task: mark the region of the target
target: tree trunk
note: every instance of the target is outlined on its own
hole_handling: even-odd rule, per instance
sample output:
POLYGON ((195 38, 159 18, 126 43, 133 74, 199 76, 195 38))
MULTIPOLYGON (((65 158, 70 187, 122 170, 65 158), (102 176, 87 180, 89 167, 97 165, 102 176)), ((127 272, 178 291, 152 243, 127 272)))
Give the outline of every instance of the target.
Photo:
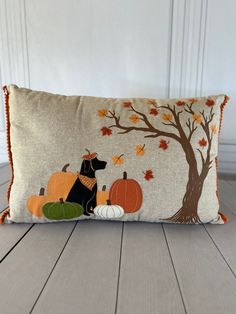
POLYGON ((186 141, 181 143, 186 157, 187 162, 189 166, 189 175, 185 194, 182 203, 182 207, 172 216, 164 220, 182 223, 202 223, 198 215, 198 206, 199 200, 201 196, 203 186, 208 170, 204 176, 200 176, 197 169, 197 163, 194 152, 192 146, 186 141))
POLYGON ((187 185, 185 194, 183 199, 182 206, 174 215, 169 218, 165 219, 166 220, 174 222, 185 223, 201 223, 201 221, 198 215, 198 205, 201 195, 204 181, 198 176, 200 175, 194 176, 196 175, 191 175, 191 168, 190 170, 190 176, 187 185))

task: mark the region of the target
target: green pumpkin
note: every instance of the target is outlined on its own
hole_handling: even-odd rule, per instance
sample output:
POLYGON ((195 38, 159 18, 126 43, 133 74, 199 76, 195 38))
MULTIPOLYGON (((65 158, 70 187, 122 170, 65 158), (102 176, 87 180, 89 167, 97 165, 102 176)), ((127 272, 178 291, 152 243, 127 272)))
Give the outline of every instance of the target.
POLYGON ((80 204, 76 203, 68 202, 64 202, 62 198, 61 199, 60 197, 59 202, 52 202, 46 203, 43 207, 43 212, 45 217, 51 220, 63 220, 76 218, 82 215, 84 211, 83 207, 80 204))

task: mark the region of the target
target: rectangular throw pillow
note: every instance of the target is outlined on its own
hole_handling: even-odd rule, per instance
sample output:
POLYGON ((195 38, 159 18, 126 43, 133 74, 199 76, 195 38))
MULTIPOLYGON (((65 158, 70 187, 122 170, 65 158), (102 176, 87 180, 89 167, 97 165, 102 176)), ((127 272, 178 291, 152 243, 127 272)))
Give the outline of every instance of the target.
POLYGON ((31 90, 11 85, 4 88, 6 111, 9 159, 12 169, 12 177, 8 192, 9 208, 1 215, 1 221, 40 223, 70 220, 85 219, 187 223, 225 223, 226 217, 219 213, 219 205, 217 185, 217 169, 218 141, 223 109, 228 98, 224 95, 184 99, 156 99, 134 98, 125 99, 82 96, 64 96, 31 90))

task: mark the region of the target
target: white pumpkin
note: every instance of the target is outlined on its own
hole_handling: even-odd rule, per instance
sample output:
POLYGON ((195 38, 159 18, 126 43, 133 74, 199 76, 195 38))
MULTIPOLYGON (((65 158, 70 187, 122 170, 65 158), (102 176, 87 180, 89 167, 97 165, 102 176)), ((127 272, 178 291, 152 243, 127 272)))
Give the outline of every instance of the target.
POLYGON ((119 218, 123 216, 124 215, 124 211, 122 207, 118 205, 111 205, 111 204, 110 200, 107 200, 107 205, 99 205, 94 208, 94 214, 102 218, 106 218, 110 219, 119 218))

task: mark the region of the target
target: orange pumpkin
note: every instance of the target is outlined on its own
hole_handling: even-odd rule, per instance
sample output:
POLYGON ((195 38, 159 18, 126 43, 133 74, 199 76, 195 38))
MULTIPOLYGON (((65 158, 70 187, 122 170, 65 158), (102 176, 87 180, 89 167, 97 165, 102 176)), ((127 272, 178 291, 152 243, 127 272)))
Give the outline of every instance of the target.
POLYGON ((115 181, 112 185, 110 189, 109 195, 109 199, 110 199, 112 204, 115 204, 121 206, 124 210, 125 213, 131 213, 135 212, 139 210, 142 204, 142 190, 139 184, 136 180, 132 179, 127 179, 127 174, 125 171, 123 174, 123 179, 119 179, 115 181))
POLYGON ((47 194, 53 196, 57 199, 61 198, 66 199, 73 185, 78 177, 77 173, 69 172, 67 172, 67 167, 68 169, 69 164, 66 164, 62 169, 61 171, 53 173, 51 177, 49 179, 47 189, 47 194))
POLYGON ((103 185, 102 190, 97 192, 97 193, 96 197, 97 205, 100 205, 107 204, 107 200, 109 200, 109 191, 106 190, 106 185, 103 185))
POLYGON ((43 216, 43 212, 42 209, 43 205, 49 202, 54 202, 56 201, 55 197, 54 197, 50 195, 44 195, 45 189, 43 188, 41 188, 39 194, 40 195, 33 195, 27 199, 27 208, 34 216, 41 217, 43 216))

